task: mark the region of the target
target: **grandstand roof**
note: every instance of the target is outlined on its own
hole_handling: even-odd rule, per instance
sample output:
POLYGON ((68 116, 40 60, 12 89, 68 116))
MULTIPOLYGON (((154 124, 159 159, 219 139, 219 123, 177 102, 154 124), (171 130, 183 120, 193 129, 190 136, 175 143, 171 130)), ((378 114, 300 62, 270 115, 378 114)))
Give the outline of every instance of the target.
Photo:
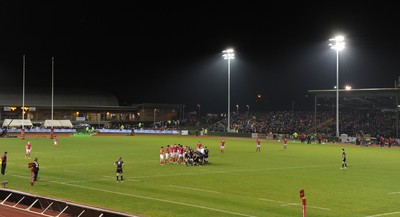
MULTIPOLYGON (((89 107, 112 106, 119 106, 118 100, 115 96, 111 94, 101 90, 85 89, 76 89, 78 88, 71 89, 61 88, 57 88, 54 92, 53 101, 54 99, 53 106, 56 107, 69 107, 73 106, 80 107, 89 107)), ((25 88, 24 101, 25 106, 52 106, 52 88, 25 88)), ((8 87, 1 87, 0 92, 0 106, 22 106, 23 96, 23 92, 22 88, 8 87)))
MULTIPOLYGON (((340 89, 339 92, 340 107, 345 107, 353 109, 396 109, 399 103, 400 88, 369 88, 367 89, 352 89, 350 90, 340 89)), ((328 90, 308 90, 309 93, 316 96, 317 98, 321 98, 336 99, 336 89, 332 89, 328 90)))
POLYGON ((31 120, 25 119, 5 119, 3 122, 2 127, 15 127, 28 126, 32 126, 32 124, 31 120))

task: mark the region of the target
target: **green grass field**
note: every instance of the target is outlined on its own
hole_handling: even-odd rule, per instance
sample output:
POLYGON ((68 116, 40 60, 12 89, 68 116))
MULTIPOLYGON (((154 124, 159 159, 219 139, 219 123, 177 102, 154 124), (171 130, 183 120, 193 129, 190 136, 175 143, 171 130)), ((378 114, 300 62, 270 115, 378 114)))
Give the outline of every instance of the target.
POLYGON ((59 137, 59 147, 52 149, 52 140, 44 138, 28 138, 24 140, 9 138, 0 138, 0 154, 8 150, 8 162, 6 176, 0 176, 0 181, 9 180, 9 188, 44 196, 66 200, 147 217, 230 216, 257 216, 280 217, 303 216, 299 190, 304 189, 307 202, 307 216, 331 217, 400 216, 400 148, 361 147, 350 145, 345 146, 348 162, 348 169, 344 170, 340 169, 342 144, 302 144, 289 141, 288 149, 284 151, 282 142, 262 140, 261 152, 255 152, 256 144, 254 139, 224 138, 226 142, 225 153, 221 154, 219 150, 219 142, 221 138, 181 136, 145 136, 119 137, 59 137), (159 147, 175 143, 195 147, 199 140, 210 149, 209 166, 190 166, 171 164, 159 165, 159 147), (26 165, 35 157, 39 158, 40 167, 39 180, 32 189, 29 183, 29 170, 26 165), (114 162, 121 156, 125 162, 124 173, 125 183, 116 183, 114 162), (29 139, 32 144, 32 159, 25 159, 25 144, 29 139))

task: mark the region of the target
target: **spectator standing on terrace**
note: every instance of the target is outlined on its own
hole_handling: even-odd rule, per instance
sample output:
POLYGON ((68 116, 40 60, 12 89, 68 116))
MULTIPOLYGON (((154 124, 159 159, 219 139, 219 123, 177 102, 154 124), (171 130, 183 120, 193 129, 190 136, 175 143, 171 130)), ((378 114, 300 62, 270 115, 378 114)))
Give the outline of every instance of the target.
POLYGON ((322 142, 323 137, 322 136, 319 132, 317 136, 318 144, 321 144, 322 142))
POLYGON ((7 151, 5 152, 4 153, 1 158, 1 174, 4 175, 5 175, 5 173, 7 162, 7 151))
POLYGON ((380 136, 380 146, 383 147, 385 146, 385 138, 382 136, 380 136))
POLYGON ((220 152, 223 153, 224 153, 225 142, 224 139, 221 139, 220 146, 220 152))
POLYGON ((347 164, 346 159, 347 161, 346 157, 346 153, 343 147, 342 149, 342 164, 341 169, 346 169, 347 168, 347 164))
POLYGON ((389 136, 388 142, 388 146, 389 148, 393 145, 395 141, 394 138, 390 137, 389 136))
POLYGON ((307 137, 307 144, 311 144, 311 138, 312 140, 311 134, 308 134, 307 137))
POLYGON ((31 144, 29 140, 25 146, 26 150, 26 154, 25 158, 31 159, 30 158, 31 148, 31 144))
POLYGON ((116 166, 116 180, 118 184, 119 180, 120 179, 122 183, 124 181, 123 176, 123 172, 124 160, 123 162, 122 157, 118 157, 120 158, 116 161, 115 161, 114 165, 116 166))
POLYGON ((257 138, 256 143, 256 152, 260 152, 261 144, 260 140, 257 138))

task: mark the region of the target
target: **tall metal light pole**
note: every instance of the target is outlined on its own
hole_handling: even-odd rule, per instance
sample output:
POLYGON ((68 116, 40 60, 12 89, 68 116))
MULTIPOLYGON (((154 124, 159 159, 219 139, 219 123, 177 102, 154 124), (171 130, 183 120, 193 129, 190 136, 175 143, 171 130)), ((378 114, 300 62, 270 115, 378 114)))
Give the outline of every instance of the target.
MULTIPOLYGON (((54 57, 52 57, 52 84, 51 101, 51 119, 53 122, 54 114, 54 57)), ((53 137, 54 133, 54 128, 53 124, 55 123, 51 123, 50 134, 50 139, 51 139, 55 138, 53 137)))
POLYGON ((200 104, 197 104, 198 108, 198 121, 200 121, 201 116, 200 112, 200 108, 201 108, 200 104))
POLYGON ((340 138, 338 137, 340 136, 339 133, 339 51, 341 51, 345 46, 344 37, 342 36, 337 36, 334 38, 328 40, 334 42, 329 44, 331 48, 332 49, 336 50, 337 63, 336 64, 336 107, 336 137, 340 138))
POLYGON ((157 109, 154 109, 154 120, 153 124, 154 126, 154 130, 156 127, 156 113, 157 109))
POLYGON ((236 105, 237 111, 237 115, 239 112, 239 105, 236 105))
POLYGON ((24 124, 25 108, 25 53, 23 56, 23 88, 22 105, 22 118, 21 135, 21 140, 24 140, 25 138, 25 128, 24 124))
POLYGON ((233 59, 234 59, 234 50, 232 49, 228 49, 223 51, 223 57, 228 60, 228 101, 227 124, 227 132, 230 132, 230 60, 233 59))

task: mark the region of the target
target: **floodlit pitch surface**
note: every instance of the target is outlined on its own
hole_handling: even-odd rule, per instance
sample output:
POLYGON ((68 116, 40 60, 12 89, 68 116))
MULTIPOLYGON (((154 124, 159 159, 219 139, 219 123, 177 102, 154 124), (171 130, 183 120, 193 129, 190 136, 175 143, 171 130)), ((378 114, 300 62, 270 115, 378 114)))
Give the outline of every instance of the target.
POLYGON ((374 216, 400 215, 400 148, 363 147, 341 144, 302 144, 289 141, 288 149, 284 150, 282 142, 262 140, 260 152, 256 152, 256 143, 254 139, 244 139, 226 138, 225 153, 219 151, 220 137, 164 136, 138 136, 94 137, 59 137, 59 147, 52 149, 53 141, 47 138, 28 138, 24 140, 9 138, 0 138, 0 153, 8 151, 8 162, 6 176, 0 176, 0 180, 9 180, 8 187, 30 193, 149 217, 206 216, 262 216, 283 217, 303 215, 299 191, 304 188, 307 203, 307 215, 324 217, 351 216, 359 217, 374 216), (172 164, 159 165, 159 149, 175 143, 195 147, 199 141, 210 149, 209 166, 189 166, 172 164), (40 167, 39 180, 34 187, 30 187, 28 163, 35 157, 39 158, 40 167), (116 183, 114 162, 120 157, 125 161, 124 173, 125 183, 116 183), (341 169, 341 147, 346 149, 348 161, 348 169, 341 169), (32 159, 25 159, 25 144, 29 139, 32 144, 32 159))

